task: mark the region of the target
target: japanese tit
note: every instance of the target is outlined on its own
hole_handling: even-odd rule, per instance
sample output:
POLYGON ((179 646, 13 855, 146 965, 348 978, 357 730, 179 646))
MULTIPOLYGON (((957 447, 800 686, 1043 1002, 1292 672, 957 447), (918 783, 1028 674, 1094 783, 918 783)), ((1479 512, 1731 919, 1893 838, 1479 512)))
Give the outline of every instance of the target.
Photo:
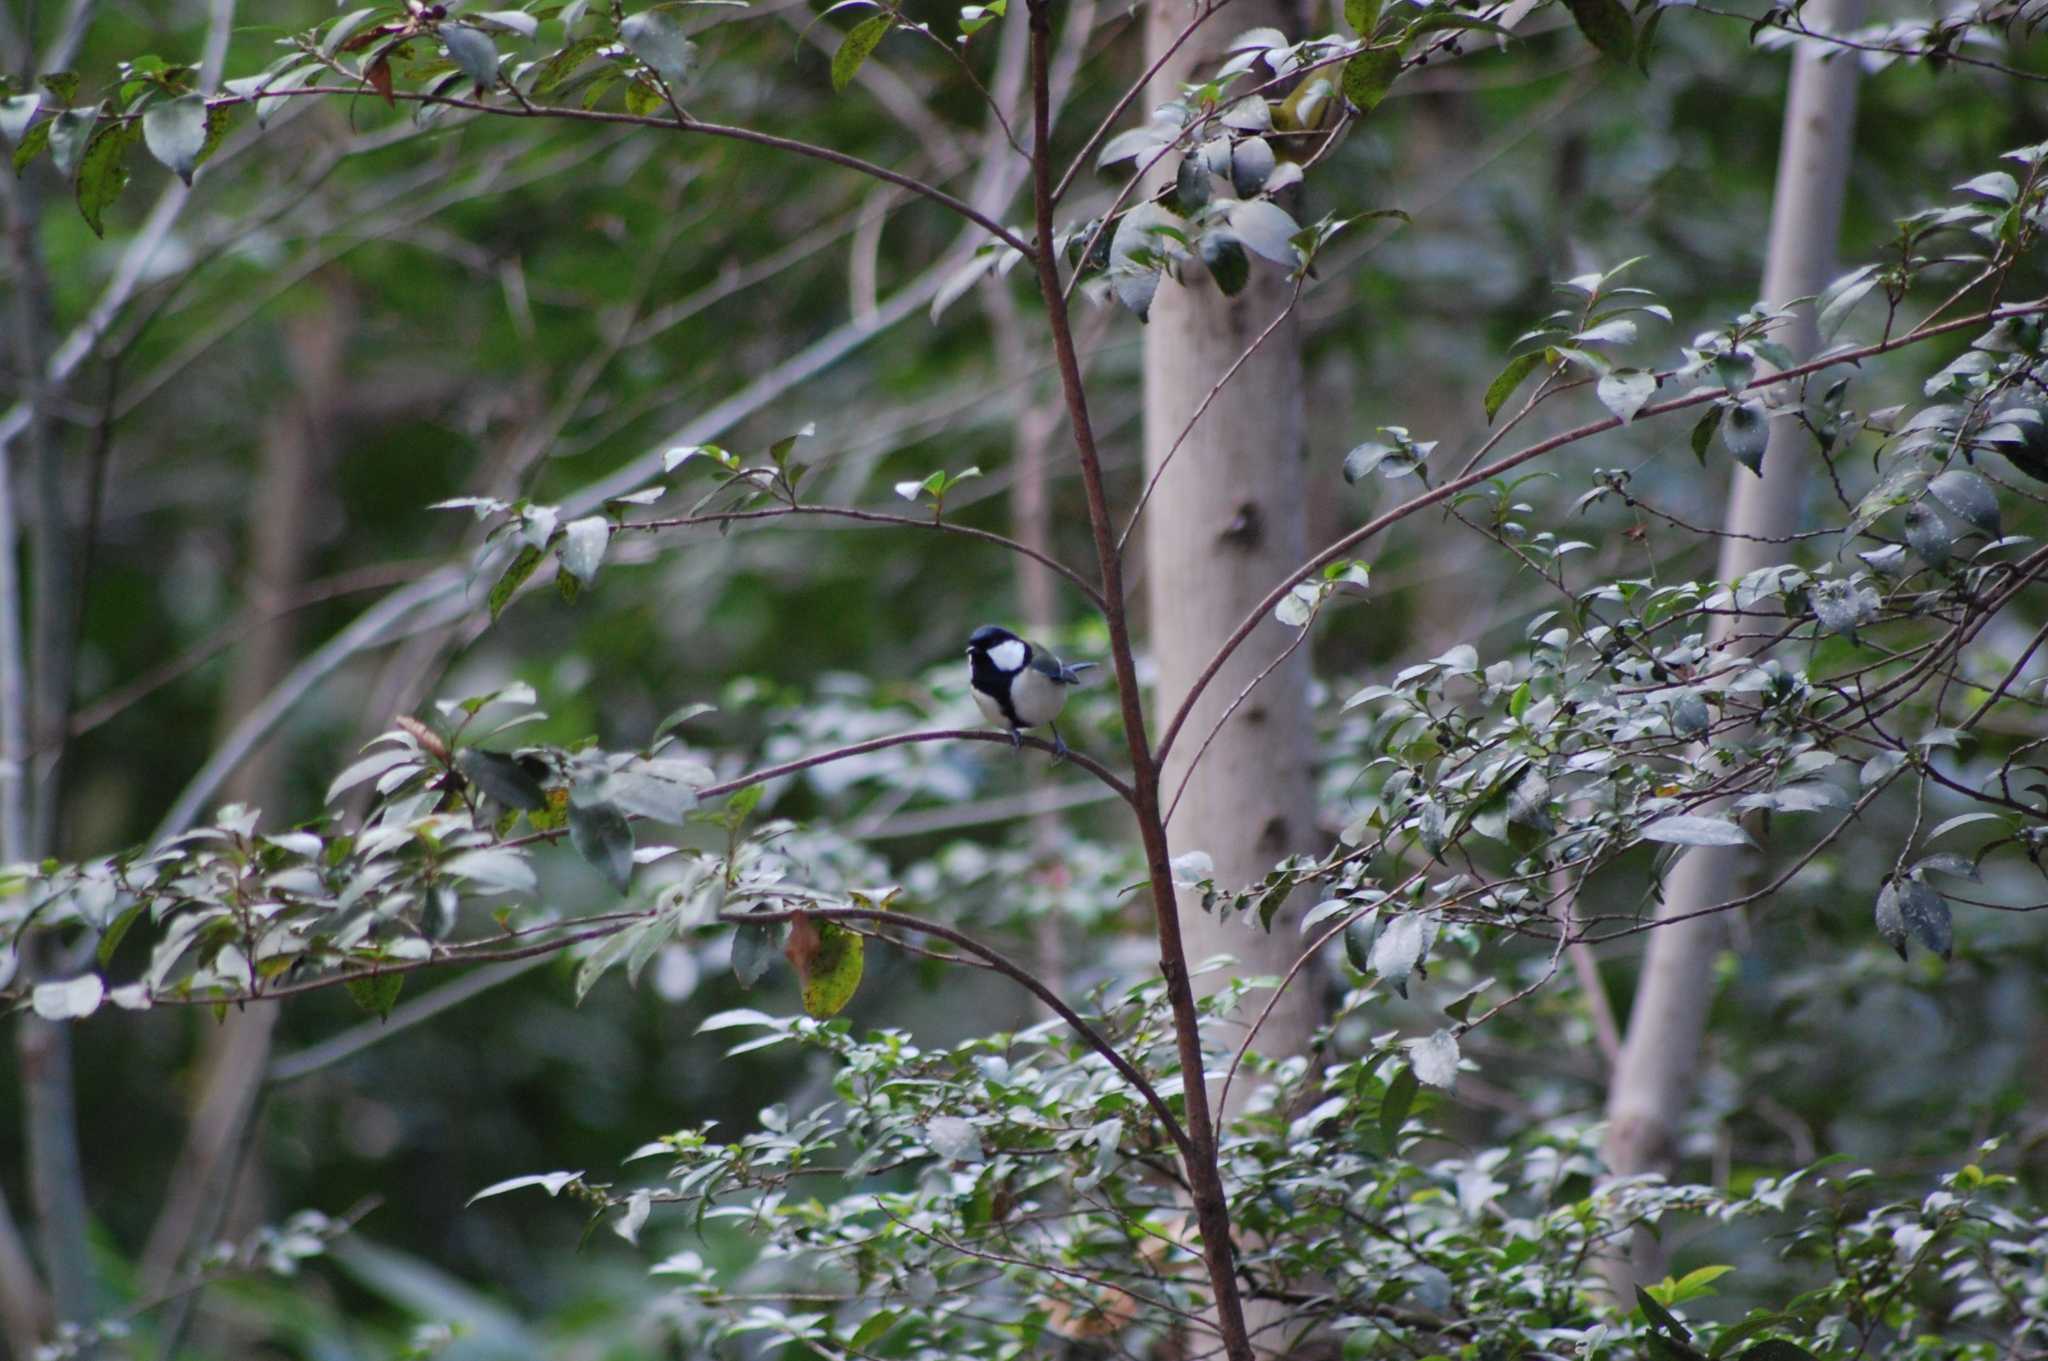
POLYGON ((1052 731, 1056 761, 1068 753, 1054 721, 1065 704, 1067 688, 1079 683, 1084 672, 1094 668, 1095 663, 1068 664, 1001 627, 986 624, 972 632, 966 652, 970 662, 970 686, 978 708, 991 721, 1006 724, 1015 745, 1021 745, 1021 730, 1046 724, 1052 731))

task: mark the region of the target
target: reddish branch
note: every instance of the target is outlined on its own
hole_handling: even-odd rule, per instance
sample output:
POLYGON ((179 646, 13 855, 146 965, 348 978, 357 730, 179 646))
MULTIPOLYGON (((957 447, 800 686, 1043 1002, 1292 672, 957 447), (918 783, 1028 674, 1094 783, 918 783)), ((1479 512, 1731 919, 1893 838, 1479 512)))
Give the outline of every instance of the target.
POLYGON ((855 907, 809 907, 767 912, 721 912, 719 920, 737 925, 785 922, 801 914, 816 919, 861 921, 921 933, 947 942, 981 960, 989 968, 1019 983, 1065 1023, 1143 1097, 1184 1157, 1190 1150, 1189 1136, 1157 1090, 1113 1044, 1040 979, 1001 953, 956 929, 916 916, 887 910, 855 907))
POLYGON ((326 95, 353 96, 374 93, 389 100, 449 107, 502 117, 638 126, 740 141, 829 163, 897 186, 937 204, 979 226, 1010 247, 1030 257, 1032 248, 1007 228, 964 201, 918 179, 833 149, 746 128, 702 121, 678 110, 669 118, 607 110, 533 104, 497 105, 478 99, 395 90, 387 94, 367 86, 331 86, 309 85, 286 91, 217 96, 207 101, 209 110, 271 99, 326 95))
POLYGON ((1176 892, 1159 796, 1160 770, 1149 744, 1131 642, 1120 560, 1053 242, 1054 188, 1052 181, 1049 84, 1050 0, 1029 0, 1034 135, 1032 169, 1036 248, 1034 260, 1086 494, 1132 767, 1133 806, 1146 862, 1161 958, 1160 966, 1173 1016, 1182 1073, 1188 1143, 1184 1163, 1224 1348, 1229 1361, 1254 1361, 1235 1266, 1229 1210, 1218 1163, 1215 1132, 1208 1101, 1200 1024, 1181 937, 1176 892))

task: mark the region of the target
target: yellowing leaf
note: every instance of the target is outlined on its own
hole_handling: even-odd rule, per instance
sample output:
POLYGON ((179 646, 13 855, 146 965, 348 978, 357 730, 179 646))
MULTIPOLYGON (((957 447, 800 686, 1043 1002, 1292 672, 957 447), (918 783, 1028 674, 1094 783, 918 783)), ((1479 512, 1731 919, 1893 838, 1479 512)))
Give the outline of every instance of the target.
POLYGON ((815 920, 808 914, 799 912, 792 919, 784 953, 799 977, 804 1008, 811 1017, 822 1020, 837 1014, 850 1001, 858 987, 863 971, 863 940, 857 934, 832 922, 815 920))

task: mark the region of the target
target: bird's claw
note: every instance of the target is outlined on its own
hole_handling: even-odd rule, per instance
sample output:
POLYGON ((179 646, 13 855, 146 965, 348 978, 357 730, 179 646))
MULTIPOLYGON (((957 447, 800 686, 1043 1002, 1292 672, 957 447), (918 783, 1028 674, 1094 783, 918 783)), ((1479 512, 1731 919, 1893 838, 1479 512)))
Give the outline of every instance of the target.
POLYGON ((1070 753, 1069 748, 1057 730, 1056 725, 1051 728, 1053 740, 1052 764, 1056 765, 1065 761, 1070 753))

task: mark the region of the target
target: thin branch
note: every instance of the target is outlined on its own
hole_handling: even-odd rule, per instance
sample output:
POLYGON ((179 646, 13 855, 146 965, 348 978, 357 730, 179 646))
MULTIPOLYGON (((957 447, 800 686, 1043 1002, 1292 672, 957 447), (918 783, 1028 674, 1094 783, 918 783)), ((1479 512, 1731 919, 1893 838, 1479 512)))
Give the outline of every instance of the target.
POLYGON ((1106 607, 1102 593, 1080 573, 1046 553, 1001 534, 940 519, 917 517, 855 508, 799 504, 756 509, 715 512, 622 523, 619 530, 659 529, 808 515, 834 518, 857 522, 952 533, 994 545, 1027 557, 1068 580, 1100 611, 1106 607))
MULTIPOLYGON (((1621 426, 1620 419, 1610 416, 1563 431, 1409 499, 1327 545, 1272 588, 1260 603, 1253 607, 1206 664, 1168 724, 1155 752, 1162 761, 1200 696, 1224 664, 1297 583, 1398 522, 1529 461, 1621 426)), ((1842 350, 1753 379, 1747 391, 1797 379, 1839 365, 1855 363, 1940 336, 2011 318, 2048 313, 2048 301, 2002 307, 1913 331, 1859 348, 1842 350)), ((1706 404, 1729 395, 1725 387, 1712 387, 1646 406, 1637 413, 1637 421, 1706 404)))
POLYGON ((1157 75, 1195 33, 1205 20, 1221 9, 1226 0, 1205 4, 1167 48, 1129 87, 1078 151, 1050 195, 1051 204, 1056 205, 1063 200, 1074 179, 1088 163, 1098 146, 1133 103, 1140 97, 1157 75))
MULTIPOLYGON (((687 115, 661 117, 610 110, 528 104, 515 106, 495 105, 480 99, 395 90, 390 97, 396 101, 450 107, 503 118, 552 120, 630 126, 687 133, 742 142, 828 163, 903 188, 967 220, 1028 258, 1033 251, 1021 238, 970 204, 923 181, 837 150, 747 128, 706 122, 687 115)), ((371 87, 308 85, 290 91, 209 98, 209 109, 255 102, 258 98, 296 98, 320 96, 360 96, 371 87)))
POLYGON ((1289 644, 1264 668, 1248 682, 1217 718, 1194 756, 1188 763, 1173 797, 1166 810, 1164 821, 1170 826, 1175 811, 1203 757, 1233 715, 1251 695, 1253 691, 1291 658, 1310 636, 1314 621, 1312 617, 1303 623, 1289 644))
MULTIPOLYGON (((746 787, 861 754, 907 744, 946 741, 978 741, 1010 745, 1013 739, 1009 733, 987 730, 927 730, 879 737, 758 770, 697 790, 699 800, 723 797, 746 787)), ((1135 797, 1130 785, 1091 756, 1069 749, 1066 762, 1090 773, 1129 804, 1135 797)), ((1043 738, 1020 734, 1018 740, 1022 746, 1057 754, 1057 748, 1043 738)))
POLYGON ((1118 552, 1122 552, 1152 496, 1178 451, 1193 433, 1194 429, 1215 399, 1238 372, 1291 316, 1299 302, 1308 277, 1308 271, 1304 267, 1296 276, 1294 287, 1286 304, 1210 388, 1153 470, 1135 504, 1117 541, 1118 552))
POLYGON ((733 924, 787 922, 801 915, 823 920, 857 920, 936 937, 986 962, 989 967, 1022 986, 1062 1020, 1142 1096, 1184 1157, 1192 1151, 1189 1135, 1155 1087, 1123 1056, 1122 1052, 1043 981, 1002 954, 954 928, 906 913, 859 907, 810 907, 772 911, 720 912, 719 920, 733 924))

